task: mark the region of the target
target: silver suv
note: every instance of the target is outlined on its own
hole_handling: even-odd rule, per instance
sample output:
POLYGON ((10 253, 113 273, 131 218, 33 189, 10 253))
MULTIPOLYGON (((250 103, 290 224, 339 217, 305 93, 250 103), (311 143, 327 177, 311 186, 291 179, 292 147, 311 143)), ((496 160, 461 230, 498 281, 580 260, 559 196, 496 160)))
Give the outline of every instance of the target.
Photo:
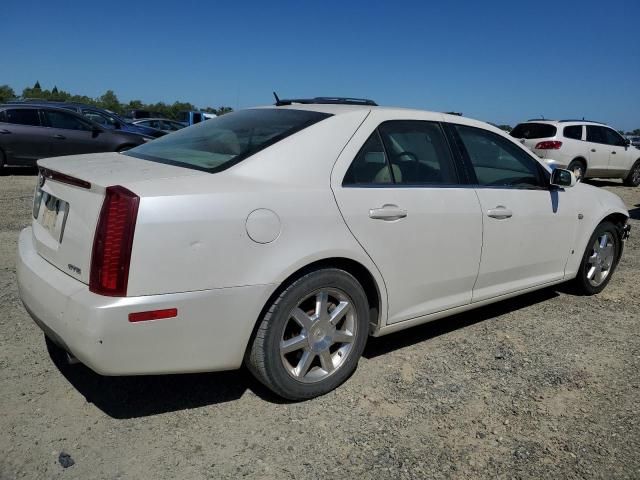
POLYGON ((580 120, 544 120, 534 119, 517 125, 509 134, 528 147, 549 165, 571 169, 578 179, 594 177, 603 178, 622 178, 627 186, 636 186, 640 185, 640 149, 633 146, 615 130, 602 123, 580 120))

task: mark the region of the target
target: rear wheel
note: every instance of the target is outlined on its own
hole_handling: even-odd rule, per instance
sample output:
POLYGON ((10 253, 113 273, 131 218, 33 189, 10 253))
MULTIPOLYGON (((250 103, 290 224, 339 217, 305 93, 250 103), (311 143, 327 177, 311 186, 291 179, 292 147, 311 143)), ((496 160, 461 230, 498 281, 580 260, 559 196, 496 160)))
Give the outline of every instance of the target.
POLYGON ((337 269, 322 269, 308 274, 293 282, 275 299, 262 319, 246 359, 246 364, 255 377, 278 395, 291 400, 303 400, 322 395, 334 389, 346 380, 355 369, 368 337, 368 304, 366 296, 359 282, 347 272, 337 269))
POLYGON ((580 160, 574 160, 568 165, 567 169, 573 172, 577 180, 579 181, 583 180, 584 176, 586 172, 586 165, 584 161, 580 160))
POLYGON ((628 186, 636 187, 636 186, 640 185, 640 160, 637 160, 634 164, 625 178, 623 179, 623 183, 628 186))
POLYGON ((578 274, 575 280, 576 285, 582 293, 589 295, 600 293, 608 284, 617 265, 621 246, 621 241, 618 229, 613 223, 607 222, 602 222, 595 230, 590 239, 583 257, 578 274))

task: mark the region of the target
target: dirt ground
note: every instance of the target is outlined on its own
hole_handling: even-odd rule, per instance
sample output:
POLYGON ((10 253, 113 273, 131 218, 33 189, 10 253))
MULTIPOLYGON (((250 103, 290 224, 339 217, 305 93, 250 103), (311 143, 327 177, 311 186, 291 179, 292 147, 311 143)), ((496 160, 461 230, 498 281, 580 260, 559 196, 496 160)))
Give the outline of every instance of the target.
POLYGON ((14 174, 0 177, 0 479, 190 479, 253 478, 301 479, 352 478, 517 478, 640 478, 640 189, 626 188, 616 182, 592 182, 622 196, 631 212, 633 230, 622 261, 609 287, 597 297, 577 297, 564 287, 548 289, 383 338, 371 340, 354 376, 335 392, 315 400, 295 404, 281 402, 243 372, 156 377, 102 378, 82 366, 55 365, 46 350, 43 336, 23 308, 18 297, 15 274, 16 242, 19 230, 29 223, 34 175, 14 174), (58 461, 60 452, 69 454, 76 463, 65 470, 58 461))

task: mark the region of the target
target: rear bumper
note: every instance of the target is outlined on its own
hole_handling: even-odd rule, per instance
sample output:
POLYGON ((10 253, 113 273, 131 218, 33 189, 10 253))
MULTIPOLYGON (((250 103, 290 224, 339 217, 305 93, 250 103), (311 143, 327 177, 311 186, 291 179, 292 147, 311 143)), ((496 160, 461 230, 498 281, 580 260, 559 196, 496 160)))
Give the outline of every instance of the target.
POLYGON ((87 286, 54 267, 37 254, 33 242, 31 228, 27 227, 20 233, 17 272, 20 296, 27 310, 34 320, 49 337, 97 373, 108 375, 158 374, 236 369, 241 365, 247 343, 261 310, 275 286, 261 285, 137 297, 118 298, 101 296, 90 292, 87 286), (128 318, 129 313, 177 307, 179 316, 169 319, 129 323, 128 318))

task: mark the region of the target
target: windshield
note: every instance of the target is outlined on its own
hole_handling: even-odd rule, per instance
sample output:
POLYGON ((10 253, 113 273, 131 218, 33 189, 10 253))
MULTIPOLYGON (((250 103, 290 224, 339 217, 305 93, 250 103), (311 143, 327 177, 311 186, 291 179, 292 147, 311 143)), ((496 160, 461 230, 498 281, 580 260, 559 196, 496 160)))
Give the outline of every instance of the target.
POLYGON ((224 170, 263 149, 331 115, 324 113, 300 110, 267 108, 242 110, 224 115, 175 132, 127 151, 126 155, 159 162, 212 172, 224 170))
POLYGON ((531 139, 546 138, 555 136, 557 130, 555 126, 549 124, 537 123, 523 123, 516 126, 510 133, 511 136, 517 138, 531 139))

